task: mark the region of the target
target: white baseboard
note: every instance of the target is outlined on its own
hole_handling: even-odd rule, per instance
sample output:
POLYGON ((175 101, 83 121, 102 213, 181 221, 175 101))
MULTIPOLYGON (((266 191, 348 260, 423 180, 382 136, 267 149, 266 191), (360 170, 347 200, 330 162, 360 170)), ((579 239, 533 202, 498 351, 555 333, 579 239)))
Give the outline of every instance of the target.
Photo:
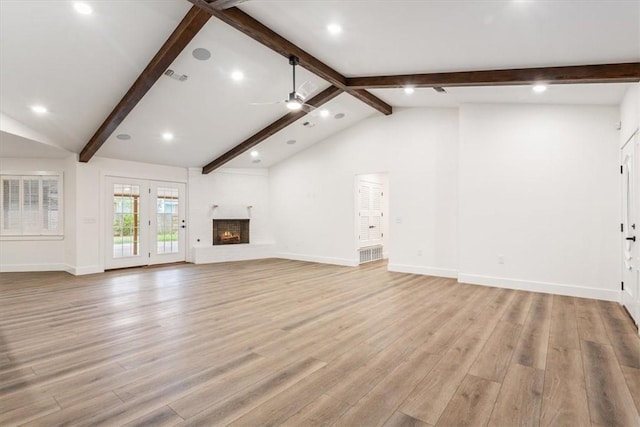
POLYGON ((339 258, 329 257, 324 257, 287 253, 277 253, 273 255, 277 258, 292 260, 326 264, 338 265, 342 266, 355 267, 359 265, 358 260, 354 258, 354 259, 339 258))
POLYGON ((0 272, 30 272, 53 271, 67 271, 68 265, 61 263, 48 263, 46 264, 8 264, 0 265, 0 272))
POLYGON ((458 275, 458 282, 477 285, 490 286, 502 288, 569 296, 609 301, 620 302, 621 295, 620 291, 598 288, 593 288, 564 284, 531 281, 527 280, 512 279, 488 276, 460 273, 458 275))
POLYGON ((65 271, 69 272, 69 273, 77 276, 90 274, 103 273, 105 269, 100 266, 88 266, 76 267, 68 265, 65 271))
POLYGON ((448 269, 433 267, 429 267, 410 265, 396 264, 388 263, 388 271, 406 273, 431 276, 451 278, 457 278, 458 276, 457 270, 452 269, 448 269))

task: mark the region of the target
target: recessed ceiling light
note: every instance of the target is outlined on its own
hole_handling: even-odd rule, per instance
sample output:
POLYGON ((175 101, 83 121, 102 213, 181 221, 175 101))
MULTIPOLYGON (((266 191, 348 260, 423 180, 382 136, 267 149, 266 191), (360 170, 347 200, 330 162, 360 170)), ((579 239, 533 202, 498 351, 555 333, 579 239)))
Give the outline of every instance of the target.
POLYGON ((293 139, 289 139, 291 140, 288 140, 287 139, 286 144, 291 145, 296 144, 297 141, 293 139))
POLYGON ((338 113, 333 117, 336 119, 341 119, 345 117, 345 114, 343 113, 338 113))
POLYGON ((116 137, 117 139, 122 140, 129 140, 131 139, 131 135, 127 134, 118 134, 116 137))
POLYGON ((255 158, 259 156, 259 152, 256 150, 252 150, 254 151, 251 151, 250 155, 255 158))
POLYGON ((335 35, 337 35, 341 33, 342 32, 342 28, 339 24, 335 23, 330 23, 332 24, 327 25, 327 30, 330 34, 335 35))
POLYGON ((35 113, 40 114, 44 114, 48 112, 47 108, 41 105, 35 105, 31 107, 31 110, 35 113))
POLYGON ((166 141, 170 141, 174 139, 174 135, 173 134, 169 132, 166 132, 162 134, 162 138, 166 141))
POLYGON ((203 61, 210 59, 211 55, 210 51, 204 48, 197 48, 192 51, 192 53, 193 57, 198 60, 203 61))
POLYGON ((235 81, 242 81, 244 78, 244 73, 241 71, 233 71, 231 74, 231 78, 235 81))
POLYGON ((93 8, 89 5, 87 3, 81 2, 75 2, 74 4, 74 8, 78 14, 89 15, 93 13, 93 8))
POLYGON ((416 90, 412 87, 405 87, 404 90, 405 94, 407 94, 409 95, 414 93, 415 91, 416 90))
POLYGON ((537 93, 541 93, 546 91, 547 90, 547 86, 542 84, 537 84, 532 87, 532 90, 537 93))
POLYGON ((328 110, 324 109, 322 110, 320 110, 320 117, 324 118, 328 118, 330 116, 330 112, 328 110))

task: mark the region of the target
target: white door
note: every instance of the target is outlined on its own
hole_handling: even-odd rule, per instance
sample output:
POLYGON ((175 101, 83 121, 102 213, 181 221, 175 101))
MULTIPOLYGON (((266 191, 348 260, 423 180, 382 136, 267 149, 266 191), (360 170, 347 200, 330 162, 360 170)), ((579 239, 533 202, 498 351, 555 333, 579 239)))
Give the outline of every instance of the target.
POLYGON ((185 183, 175 183, 151 181, 150 186, 151 205, 150 222, 151 247, 149 264, 168 263, 186 261, 186 230, 185 183))
POLYGON ((129 178, 107 177, 106 182, 106 236, 105 269, 119 268, 185 261, 185 184, 168 182, 150 181, 129 178))
POLYGON ((358 248, 376 245, 382 245, 383 230, 382 229, 382 196, 383 198, 382 186, 380 183, 370 182, 364 180, 360 180, 358 186, 358 215, 359 225, 358 248))
POLYGON ((637 132, 634 137, 627 142, 622 151, 622 275, 623 286, 622 297, 622 302, 637 324, 640 320, 640 246, 638 229, 640 228, 640 207, 639 203, 640 193, 640 174, 637 170, 640 166, 640 140, 637 132))

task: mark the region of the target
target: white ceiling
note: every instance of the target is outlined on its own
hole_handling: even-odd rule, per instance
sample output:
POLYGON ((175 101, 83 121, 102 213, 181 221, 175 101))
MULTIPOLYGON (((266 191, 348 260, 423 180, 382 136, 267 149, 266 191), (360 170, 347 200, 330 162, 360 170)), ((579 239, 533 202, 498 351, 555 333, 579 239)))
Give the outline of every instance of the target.
POLYGON ((266 1, 246 1, 240 8, 348 77, 356 76, 453 71, 620 62, 631 61, 640 57, 640 2, 636 0, 401 0, 384 1, 376 0, 328 1, 308 0, 284 1, 270 0, 266 1), (344 31, 337 37, 330 36, 325 29, 329 22, 339 23, 344 31))
POLYGON ((3 131, 0 131, 0 167, 1 169, 2 158, 64 158, 69 157, 71 153, 62 149, 36 141, 3 131))
MULTIPOLYGON (((575 1, 402 1, 248 0, 240 8, 347 76, 640 61, 640 2, 607 0, 575 1), (329 22, 341 23, 344 32, 332 37, 325 29, 329 22)), ((69 0, 0 0, 0 112, 18 121, 69 151, 80 151, 192 5, 185 0, 158 0, 88 1, 94 8, 93 16, 76 15, 69 0), (45 104, 51 112, 39 117, 30 111, 31 104, 45 104)), ((186 83, 162 77, 98 152, 99 156, 188 167, 201 167, 286 113, 283 105, 254 106, 249 103, 284 100, 291 89, 291 68, 285 59, 213 17, 170 67, 178 73, 189 75, 186 83), (191 52, 199 46, 213 53, 209 61, 196 61, 191 52), (242 82, 231 81, 230 72, 241 69, 246 76, 242 82), (164 142, 160 135, 168 130, 175 135, 174 141, 164 142), (120 132, 132 135, 128 142, 114 138, 120 132)), ((627 84, 551 86, 544 94, 533 94, 528 87, 449 88, 447 94, 439 94, 430 89, 419 89, 411 96, 396 88, 371 91, 395 107, 456 106, 465 103, 512 103, 619 104, 627 84)), ((345 119, 311 117, 314 128, 302 127, 303 118, 258 146, 261 163, 254 163, 247 152, 226 165, 236 167, 267 167, 367 117, 378 113, 345 93, 326 105, 332 114, 343 112, 345 119), (291 138, 298 142, 292 146, 284 142, 291 138)), ((317 88, 311 97, 329 84, 298 67, 298 82, 311 81, 317 88)))

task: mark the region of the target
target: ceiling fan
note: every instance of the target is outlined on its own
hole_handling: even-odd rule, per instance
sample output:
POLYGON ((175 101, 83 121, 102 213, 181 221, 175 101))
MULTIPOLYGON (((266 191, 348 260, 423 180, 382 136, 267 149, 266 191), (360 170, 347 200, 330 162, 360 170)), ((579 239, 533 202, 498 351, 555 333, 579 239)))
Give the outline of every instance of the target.
POLYGON ((282 101, 263 103, 251 103, 251 105, 271 105, 284 103, 289 110, 294 111, 305 110, 303 111, 310 112, 317 108, 305 103, 307 96, 314 91, 315 91, 316 87, 313 83, 307 82, 303 83, 296 91, 296 74, 295 67, 299 64, 299 60, 296 56, 292 55, 289 58, 289 63, 292 67, 292 92, 288 93, 288 98, 282 101))

